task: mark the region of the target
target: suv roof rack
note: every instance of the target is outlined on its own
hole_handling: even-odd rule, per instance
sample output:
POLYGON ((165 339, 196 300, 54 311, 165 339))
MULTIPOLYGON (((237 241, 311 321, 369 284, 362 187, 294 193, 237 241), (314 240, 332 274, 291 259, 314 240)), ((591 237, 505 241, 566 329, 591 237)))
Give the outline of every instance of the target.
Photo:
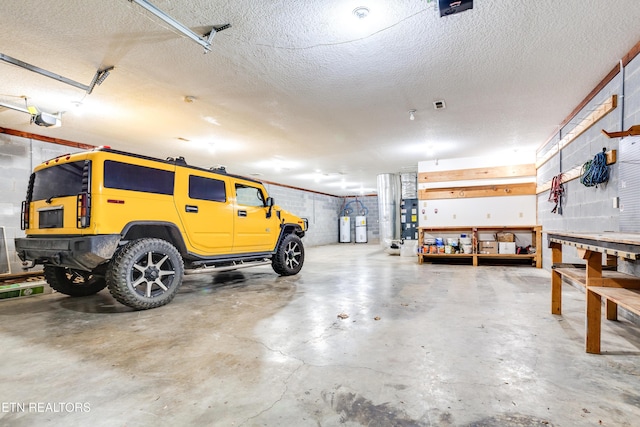
POLYGON ((176 158, 171 157, 167 157, 166 161, 173 163, 177 165, 187 165, 187 163, 184 157, 180 156, 176 158))
POLYGON ((225 166, 223 166, 219 165, 219 166, 210 167, 209 169, 210 171, 222 174, 227 174, 227 171, 225 166))

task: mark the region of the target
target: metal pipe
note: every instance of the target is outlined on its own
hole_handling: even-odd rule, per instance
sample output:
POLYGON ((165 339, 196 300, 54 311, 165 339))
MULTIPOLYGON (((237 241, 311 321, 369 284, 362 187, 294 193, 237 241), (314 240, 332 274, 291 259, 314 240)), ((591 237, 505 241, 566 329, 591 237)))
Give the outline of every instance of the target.
POLYGON ((385 247, 393 241, 401 238, 400 206, 401 200, 401 183, 399 174, 388 174, 378 174, 377 179, 379 214, 380 242, 385 247))
POLYGON ((620 106, 620 129, 623 130, 625 129, 625 116, 624 118, 625 112, 625 68, 622 59, 619 61, 621 80, 621 91, 619 104, 620 106))
POLYGON ((28 109, 15 106, 1 102, 0 101, 0 106, 22 112, 29 114, 31 114, 31 113, 28 109))
POLYGON ((7 55, 0 53, 0 60, 1 60, 31 71, 59 81, 84 90, 87 91, 89 90, 89 86, 83 84, 60 75, 51 72, 11 57, 7 55))

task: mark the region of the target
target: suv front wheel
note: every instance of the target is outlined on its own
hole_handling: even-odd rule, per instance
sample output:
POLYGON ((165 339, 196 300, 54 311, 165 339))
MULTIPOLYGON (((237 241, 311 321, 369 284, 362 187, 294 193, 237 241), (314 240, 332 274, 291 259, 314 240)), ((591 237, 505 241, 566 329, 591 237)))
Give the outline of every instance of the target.
POLYGON ((165 305, 173 299, 181 284, 184 269, 182 257, 176 248, 170 243, 164 240, 152 238, 144 238, 129 242, 117 251, 110 263, 107 272, 107 284, 110 292, 116 300, 123 304, 138 310, 149 309, 165 305))
POLYGON ((304 248, 301 240, 296 234, 287 234, 280 243, 272 260, 272 267, 275 272, 283 276, 295 275, 300 271, 304 262, 304 248))

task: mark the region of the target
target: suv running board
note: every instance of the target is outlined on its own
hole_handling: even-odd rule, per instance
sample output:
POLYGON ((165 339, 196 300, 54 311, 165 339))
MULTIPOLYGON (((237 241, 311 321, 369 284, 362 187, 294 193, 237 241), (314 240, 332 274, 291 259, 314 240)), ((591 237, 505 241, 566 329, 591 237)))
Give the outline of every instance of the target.
POLYGON ((198 274, 227 271, 235 270, 245 268, 271 264, 271 260, 266 260, 264 261, 256 261, 250 262, 236 261, 231 265, 227 265, 216 267, 217 266, 202 267, 194 269, 187 269, 184 273, 185 275, 198 274))

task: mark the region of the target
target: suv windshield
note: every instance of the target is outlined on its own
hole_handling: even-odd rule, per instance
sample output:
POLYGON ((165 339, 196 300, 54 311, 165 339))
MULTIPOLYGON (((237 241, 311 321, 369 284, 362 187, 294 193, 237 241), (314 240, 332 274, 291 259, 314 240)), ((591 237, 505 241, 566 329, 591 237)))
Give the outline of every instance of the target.
POLYGON ((84 161, 78 161, 59 165, 43 169, 35 173, 35 178, 33 188, 33 193, 32 200, 39 200, 48 199, 53 197, 74 196, 82 192, 84 161))

